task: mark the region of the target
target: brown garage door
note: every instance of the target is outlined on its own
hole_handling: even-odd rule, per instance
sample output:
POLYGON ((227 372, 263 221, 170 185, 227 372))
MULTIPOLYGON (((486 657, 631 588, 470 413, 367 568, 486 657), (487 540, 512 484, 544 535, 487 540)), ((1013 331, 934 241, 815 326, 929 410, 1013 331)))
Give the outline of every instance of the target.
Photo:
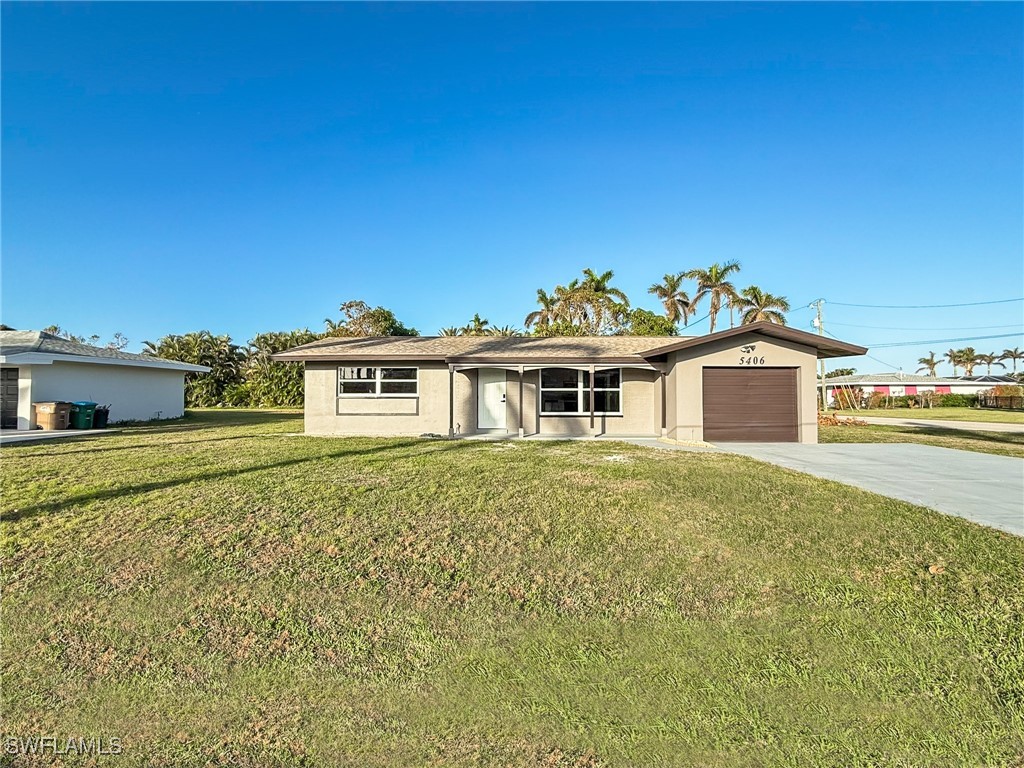
POLYGON ((703 393, 704 439, 709 442, 798 442, 798 413, 797 370, 793 368, 703 368, 703 393))

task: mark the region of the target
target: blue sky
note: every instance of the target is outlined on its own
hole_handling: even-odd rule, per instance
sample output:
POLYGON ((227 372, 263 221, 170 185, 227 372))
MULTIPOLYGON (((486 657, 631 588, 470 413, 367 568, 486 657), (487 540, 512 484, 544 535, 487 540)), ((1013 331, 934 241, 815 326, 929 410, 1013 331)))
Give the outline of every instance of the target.
MULTIPOLYGON (((207 329, 245 341, 259 331, 321 326, 347 298, 382 304, 425 334, 480 313, 496 324, 521 325, 538 288, 567 282, 584 267, 615 270, 617 282, 639 306, 658 307, 645 289, 665 273, 737 258, 744 266, 738 281, 788 296, 795 307, 824 296, 827 327, 840 338, 870 344, 1008 334, 1016 336, 974 342, 979 351, 1022 345, 1023 303, 926 310, 868 309, 846 304, 922 305, 976 302, 1024 297, 1023 6, 1019 4, 165 4, 3 4, 2 320, 20 329, 58 324, 82 334, 124 332, 137 345, 165 334, 207 329)), ((918 356, 968 342, 875 349, 875 360, 852 362, 862 372, 913 365, 918 356)), ((810 309, 791 313, 791 325, 809 329, 810 309)))

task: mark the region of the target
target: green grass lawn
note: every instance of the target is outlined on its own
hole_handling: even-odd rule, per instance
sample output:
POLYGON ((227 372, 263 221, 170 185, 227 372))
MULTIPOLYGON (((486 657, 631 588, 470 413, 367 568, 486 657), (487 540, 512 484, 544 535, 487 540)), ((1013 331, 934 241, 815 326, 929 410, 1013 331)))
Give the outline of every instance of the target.
POLYGON ((819 427, 819 441, 823 443, 903 443, 907 442, 1024 458, 1024 433, 998 432, 939 427, 871 424, 864 426, 819 427))
POLYGON ((117 766, 908 766, 1019 766, 1024 755, 1024 540, 896 501, 728 454, 662 451, 606 442, 500 442, 300 437, 301 417, 282 413, 204 412, 164 427, 141 427, 99 438, 12 445, 2 449, 2 730, 7 735, 116 736, 124 740, 117 766))
POLYGON ((961 421, 970 421, 992 423, 1005 423, 1024 424, 1024 412, 1007 410, 991 409, 982 409, 962 407, 943 407, 941 408, 927 408, 863 409, 856 411, 839 411, 839 415, 852 417, 867 416, 884 418, 919 419, 931 419, 961 421))

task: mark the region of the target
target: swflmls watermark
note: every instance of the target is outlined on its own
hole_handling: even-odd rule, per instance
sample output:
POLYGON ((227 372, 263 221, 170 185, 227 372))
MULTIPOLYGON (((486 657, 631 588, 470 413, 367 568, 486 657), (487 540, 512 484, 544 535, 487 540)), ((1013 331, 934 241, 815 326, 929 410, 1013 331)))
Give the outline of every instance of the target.
POLYGON ((57 756, 80 755, 86 756, 119 755, 123 752, 121 737, 61 737, 49 735, 38 735, 36 736, 3 736, 3 753, 9 755, 46 755, 57 756))

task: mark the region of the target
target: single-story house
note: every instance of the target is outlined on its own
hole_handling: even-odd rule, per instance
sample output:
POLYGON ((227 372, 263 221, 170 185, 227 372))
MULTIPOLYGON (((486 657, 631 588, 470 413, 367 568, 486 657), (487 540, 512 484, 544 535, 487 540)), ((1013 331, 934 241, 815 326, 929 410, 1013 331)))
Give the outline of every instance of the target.
POLYGON ((1002 384, 1018 384, 1012 376, 994 375, 951 377, 937 377, 913 374, 893 373, 861 374, 826 378, 826 392, 829 402, 833 400, 835 388, 860 388, 865 395, 876 392, 891 396, 900 396, 915 395, 926 392, 935 392, 941 394, 957 394, 972 395, 1002 384))
POLYGON ((2 415, 2 427, 23 430, 36 428, 33 404, 38 402, 87 400, 110 406, 110 422, 180 417, 184 412, 184 377, 186 372, 207 372, 210 368, 155 357, 96 347, 61 338, 47 332, 1 330, 0 335, 0 411, 2 415))
POLYGON ((862 347, 770 323, 757 323, 698 337, 415 337, 327 338, 274 355, 274 359, 305 363, 305 432, 317 435, 417 435, 429 433, 453 436, 484 434, 579 436, 661 436, 684 441, 786 441, 812 443, 817 441, 816 359, 864 354, 862 347))

